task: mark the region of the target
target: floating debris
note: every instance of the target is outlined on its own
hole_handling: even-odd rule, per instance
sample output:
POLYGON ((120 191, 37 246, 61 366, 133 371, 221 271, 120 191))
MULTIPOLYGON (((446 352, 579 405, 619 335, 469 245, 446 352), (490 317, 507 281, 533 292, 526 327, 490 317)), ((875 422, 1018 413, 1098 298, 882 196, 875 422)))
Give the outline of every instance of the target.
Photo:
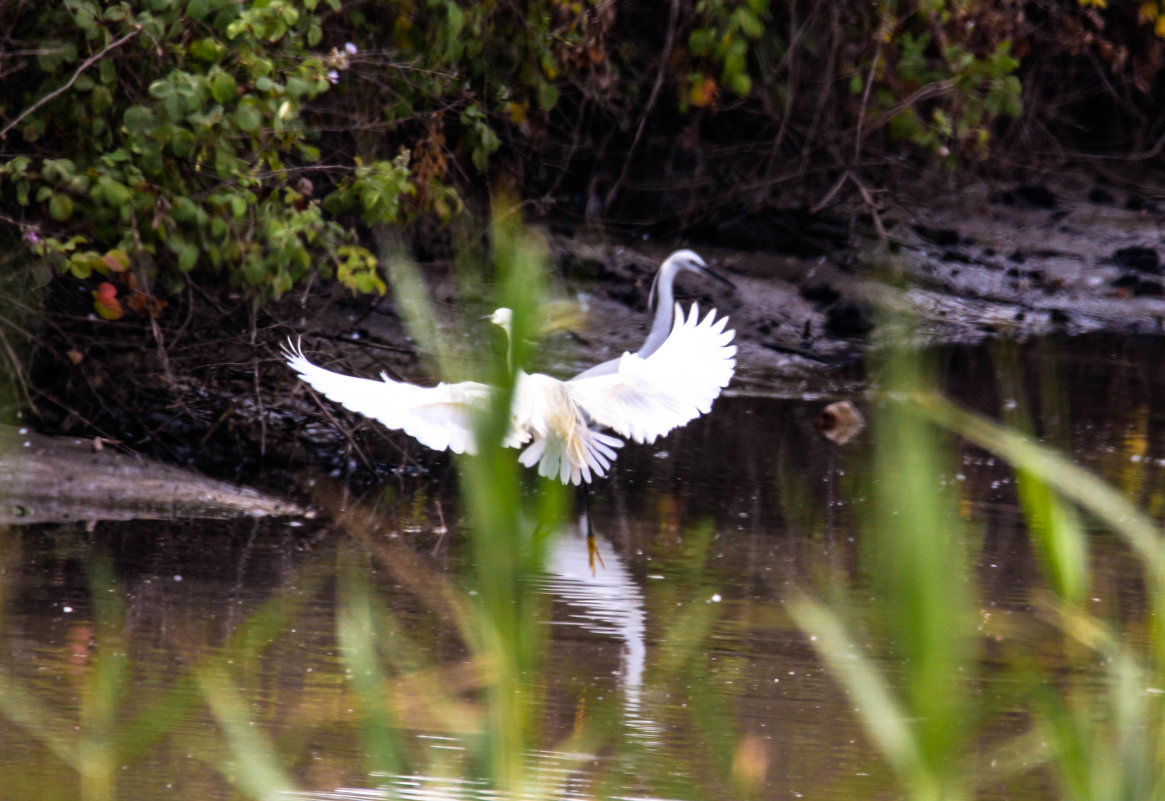
POLYGON ((847 443, 865 427, 864 417, 849 400, 833 402, 824 408, 818 418, 818 424, 824 436, 839 445, 847 443))

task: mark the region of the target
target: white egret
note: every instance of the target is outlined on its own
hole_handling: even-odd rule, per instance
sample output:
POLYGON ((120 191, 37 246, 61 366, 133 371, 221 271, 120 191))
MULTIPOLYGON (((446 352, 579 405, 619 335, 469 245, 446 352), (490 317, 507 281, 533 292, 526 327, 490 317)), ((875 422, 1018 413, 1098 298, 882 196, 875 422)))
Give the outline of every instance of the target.
MULTIPOLYGON (((696 304, 686 317, 677 304, 670 335, 647 358, 625 352, 612 372, 563 381, 544 374, 517 372, 510 414, 510 426, 503 443, 506 447, 524 447, 518 460, 527 467, 537 465, 539 474, 577 485, 605 475, 623 440, 588 427, 589 421, 635 441, 648 443, 706 412, 734 375, 736 346, 730 344, 735 331, 726 330, 727 317, 716 318, 715 309, 701 319, 696 304)), ((468 454, 475 451, 473 415, 487 407, 492 389, 489 385, 471 381, 424 387, 394 380, 382 373, 380 381, 345 375, 314 365, 290 339, 283 349, 288 365, 318 392, 349 409, 372 418, 391 429, 400 429, 430 448, 468 454)), ((495 311, 490 320, 510 334, 511 310, 503 308, 495 311)))
MULTIPOLYGON (((655 309, 651 328, 643 344, 635 354, 645 359, 656 351, 667 339, 673 329, 674 295, 674 282, 680 273, 689 272, 709 276, 731 287, 736 287, 729 279, 709 267, 701 257, 692 250, 682 249, 672 253, 662 262, 653 279, 649 294, 648 306, 649 310, 655 309)), ((575 379, 617 372, 621 357, 616 357, 577 374, 575 379)))

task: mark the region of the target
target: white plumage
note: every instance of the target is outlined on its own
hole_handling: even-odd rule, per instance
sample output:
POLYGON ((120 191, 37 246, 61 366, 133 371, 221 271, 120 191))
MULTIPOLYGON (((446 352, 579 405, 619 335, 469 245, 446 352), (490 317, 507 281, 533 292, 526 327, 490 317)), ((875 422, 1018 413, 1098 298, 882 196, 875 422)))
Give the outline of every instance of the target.
MULTIPOLYGON (((727 317, 716 319, 714 309, 701 320, 695 304, 687 317, 676 303, 673 327, 667 339, 647 357, 624 353, 615 372, 563 381, 544 374, 517 373, 509 428, 503 443, 508 447, 524 447, 518 459, 524 466, 537 466, 539 474, 576 485, 604 475, 624 441, 589 427, 592 422, 633 440, 648 443, 706 412, 734 375, 736 346, 730 344, 735 332, 726 329, 727 317)), ((346 407, 406 433, 430 448, 468 454, 476 451, 472 414, 487 407, 492 387, 479 382, 442 383, 428 388, 393 380, 382 373, 379 381, 340 374, 312 364, 290 340, 283 348, 287 363, 315 390, 346 407)), ((510 310, 500 308, 491 319, 509 332, 510 310)))
MULTIPOLYGON (((708 266, 700 256, 693 251, 685 249, 673 252, 661 264, 652 281, 648 305, 654 312, 650 330, 636 354, 645 359, 658 350, 671 334, 674 327, 674 311, 680 308, 674 302, 674 283, 680 274, 688 272, 711 277, 731 287, 736 287, 731 281, 708 266)), ((587 369, 574 377, 575 379, 617 373, 621 357, 616 357, 587 369)))

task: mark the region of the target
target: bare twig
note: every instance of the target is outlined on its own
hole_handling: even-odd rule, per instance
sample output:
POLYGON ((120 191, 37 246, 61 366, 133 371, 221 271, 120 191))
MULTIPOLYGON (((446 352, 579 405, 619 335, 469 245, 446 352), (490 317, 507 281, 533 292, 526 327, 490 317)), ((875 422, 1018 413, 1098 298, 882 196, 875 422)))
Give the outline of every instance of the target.
POLYGON ((817 214, 829 204, 844 185, 850 177, 850 171, 846 169, 819 202, 813 205, 810 209, 810 214, 817 214))
POLYGON ((666 74, 669 57, 672 50, 678 21, 679 5, 678 0, 671 0, 668 27, 660 60, 660 64, 652 90, 644 107, 636 133, 629 148, 620 174, 607 193, 604 200, 603 209, 609 209, 627 175, 636 149, 642 137, 649 117, 659 96, 666 74))
POLYGON ((138 28, 106 46, 102 50, 86 59, 78 68, 67 82, 57 89, 49 93, 19 115, 0 130, 0 140, 5 139, 9 131, 19 124, 22 120, 53 99, 71 88, 83 72, 106 55, 111 51, 121 46, 137 35, 142 29, 138 28))
POLYGON ((0 328, 0 342, 11 364, 11 374, 18 385, 28 407, 35 414, 40 415, 32 396, 29 386, 26 380, 26 370, 9 341, 2 328, 0 328))
POLYGON ((257 308, 253 303, 250 308, 250 342, 252 358, 252 369, 254 389, 260 427, 260 457, 266 457, 267 416, 263 399, 263 394, 259 368, 257 333, 257 308))
POLYGON ((863 138, 863 127, 869 99, 881 53, 882 39, 879 35, 873 58, 871 62, 864 89, 860 108, 857 116, 853 158, 854 164, 860 160, 863 138))
POLYGON ((176 384, 176 380, 172 371, 165 344, 165 336, 155 316, 151 314, 149 317, 151 331, 155 341, 157 349, 157 353, 168 382, 172 386, 176 384))
POLYGON ((336 430, 340 432, 347 441, 350 447, 354 451, 366 468, 375 471, 371 460, 367 457, 354 438, 349 427, 342 424, 341 422, 323 402, 318 394, 308 385, 306 389, 309 395, 314 399, 320 410, 336 430))
POLYGON ((866 204, 870 211, 879 238, 884 246, 888 246, 889 240, 888 234, 882 222, 881 217, 873 200, 869 192, 862 182, 854 175, 850 172, 849 176, 851 181, 856 185, 866 204))

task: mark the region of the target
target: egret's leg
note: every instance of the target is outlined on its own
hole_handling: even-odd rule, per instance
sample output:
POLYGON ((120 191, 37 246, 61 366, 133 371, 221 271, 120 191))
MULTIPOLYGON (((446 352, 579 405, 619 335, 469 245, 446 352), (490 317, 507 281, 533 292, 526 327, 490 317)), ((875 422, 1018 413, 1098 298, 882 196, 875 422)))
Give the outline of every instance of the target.
POLYGON ((595 562, 596 556, 600 566, 605 568, 605 564, 599 551, 595 539, 591 521, 589 484, 584 483, 578 486, 582 502, 582 511, 580 515, 580 528, 586 530, 588 557, 588 563, 593 575, 595 572, 595 562))

